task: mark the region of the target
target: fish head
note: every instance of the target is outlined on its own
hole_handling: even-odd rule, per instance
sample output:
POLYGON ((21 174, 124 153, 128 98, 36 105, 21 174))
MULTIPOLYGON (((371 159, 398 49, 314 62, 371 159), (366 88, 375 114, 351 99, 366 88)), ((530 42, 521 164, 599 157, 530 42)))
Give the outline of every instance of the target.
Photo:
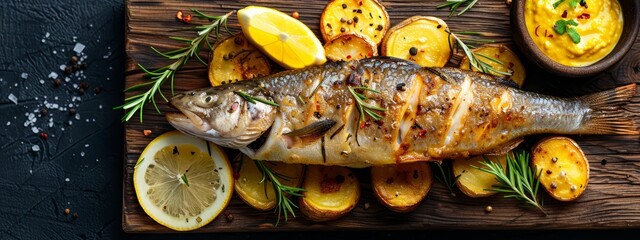
POLYGON ((181 113, 167 113, 166 117, 169 123, 177 129, 184 133, 211 141, 219 145, 237 149, 245 146, 259 138, 263 133, 269 129, 275 119, 276 107, 259 102, 250 103, 239 94, 247 94, 251 96, 267 99, 261 91, 245 87, 232 85, 188 91, 174 96, 170 101, 170 105, 179 110, 181 113))

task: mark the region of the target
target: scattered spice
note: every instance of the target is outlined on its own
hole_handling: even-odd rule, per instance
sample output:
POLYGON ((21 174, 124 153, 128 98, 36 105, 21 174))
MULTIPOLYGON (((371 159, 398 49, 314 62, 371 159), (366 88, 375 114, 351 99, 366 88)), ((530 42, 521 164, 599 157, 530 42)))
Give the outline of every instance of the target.
POLYGON ((241 37, 238 37, 234 38, 234 43, 237 45, 243 45, 244 43, 244 39, 241 37))
POLYGON ((352 25, 354 21, 352 19, 348 19, 350 20, 347 20, 347 24, 351 25, 351 23, 352 25))
POLYGON ((76 57, 75 55, 71 57, 70 60, 71 65, 76 65, 79 60, 77 56, 76 57))
POLYGON ((48 109, 45 107, 41 107, 43 108, 40 108, 39 112, 41 116, 46 116, 48 113, 48 109))
POLYGON ((68 109, 68 113, 71 117, 72 116, 76 115, 77 112, 75 108, 70 108, 68 109))
POLYGON ((74 213, 73 216, 72 216, 74 220, 78 218, 79 217, 78 213, 74 213))
POLYGON ((505 2, 509 7, 511 5, 512 1, 513 0, 506 0, 505 2))
POLYGON ((396 90, 399 91, 403 91, 407 90, 405 88, 406 84, 404 83, 398 83, 396 86, 396 90))
POLYGON ((601 160, 601 165, 606 165, 607 164, 607 160, 606 159, 602 159, 604 160, 601 160))
POLYGON ((295 11, 292 13, 292 17, 296 19, 298 19, 300 15, 299 16, 299 12, 295 11))
POLYGON ((558 158, 556 157, 554 157, 550 160, 554 163, 556 163, 558 160, 558 158))
POLYGON ((577 190, 577 187, 575 185, 571 185, 570 190, 573 191, 577 190))
POLYGON ((64 210, 64 214, 67 215, 71 214, 70 213, 70 209, 69 208, 65 208, 64 210))
POLYGON ((53 86, 57 88, 57 87, 61 86, 62 82, 59 78, 56 78, 53 82, 53 86))
POLYGON ((489 205, 485 207, 485 212, 487 213, 491 213, 493 210, 492 206, 489 205))
POLYGON ((409 50, 410 55, 413 56, 417 55, 418 49, 415 47, 411 47, 409 50))
POLYGON ((341 27, 340 31, 343 32, 345 32, 347 30, 343 27, 341 27))
POLYGON ((234 219, 234 217, 229 210, 225 210, 225 212, 223 214, 225 217, 227 223, 229 223, 233 221, 234 219))
POLYGON ((347 5, 346 4, 342 4, 342 8, 345 9, 347 8, 347 5))
POLYGON ((146 136, 150 136, 152 133, 152 131, 148 129, 144 129, 146 130, 143 130, 143 135, 146 136))
POLYGON ((576 18, 580 19, 584 19, 585 20, 590 19, 590 14, 586 13, 583 13, 576 18))
POLYGON ((556 189, 557 187, 557 183, 556 182, 552 182, 550 185, 550 186, 552 189, 556 189))
POLYGON ((359 19, 356 15, 353 19, 353 22, 358 23, 359 21, 359 19))
POLYGON ((48 139, 48 134, 45 132, 41 132, 39 135, 41 139, 46 140, 48 139))
POLYGON ((371 203, 367 202, 365 203, 364 204, 364 209, 366 210, 370 208, 370 204, 371 203))
POLYGON ((548 169, 546 171, 547 174, 552 174, 552 170, 548 169))
POLYGON ((378 31, 382 31, 383 30, 383 26, 382 25, 378 25, 376 29, 378 31))
POLYGON ((96 95, 99 94, 102 90, 102 88, 100 87, 95 87, 93 91, 95 95, 96 93, 96 95))
POLYGON ((562 18, 566 18, 567 16, 567 12, 565 9, 561 16, 562 18))

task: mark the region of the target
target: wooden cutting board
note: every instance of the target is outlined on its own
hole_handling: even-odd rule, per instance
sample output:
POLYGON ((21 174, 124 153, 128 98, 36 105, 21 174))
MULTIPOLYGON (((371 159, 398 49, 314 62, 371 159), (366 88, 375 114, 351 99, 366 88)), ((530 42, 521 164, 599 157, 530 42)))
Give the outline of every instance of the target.
MULTIPOLYGON (((591 165, 591 177, 588 188, 580 198, 573 202, 559 202, 552 199, 543 192, 547 217, 532 209, 519 208, 519 203, 496 195, 486 198, 472 199, 455 190, 455 197, 441 184, 436 182, 426 199, 416 211, 409 213, 394 213, 378 203, 371 191, 367 169, 356 169, 362 184, 361 198, 352 212, 338 220, 321 223, 312 222, 301 216, 284 224, 274 227, 275 219, 273 212, 253 210, 235 195, 227 209, 234 217, 233 221, 227 222, 225 217, 221 216, 195 232, 225 232, 309 230, 392 230, 447 229, 519 229, 636 228, 640 227, 640 142, 638 136, 578 136, 573 137, 583 149, 591 165), (485 213, 484 208, 489 205, 493 207, 493 212, 485 213)), ((137 64, 150 68, 158 68, 170 62, 154 54, 149 47, 153 46, 159 49, 171 49, 181 46, 176 42, 168 39, 169 36, 193 37, 189 33, 169 31, 189 26, 176 20, 176 11, 195 8, 211 15, 219 15, 250 5, 260 5, 275 8, 286 13, 299 12, 301 20, 319 35, 319 17, 328 0, 298 1, 221 1, 199 0, 180 1, 170 0, 126 0, 126 47, 127 59, 125 88, 145 81, 137 64)), ((388 0, 383 2, 394 25, 413 15, 437 16, 445 20, 453 31, 477 31, 485 33, 485 37, 507 45, 516 51, 510 36, 509 9, 504 0, 483 0, 462 16, 447 17, 448 10, 435 10, 444 0, 388 0)), ((132 183, 133 168, 142 150, 155 137, 173 128, 165 120, 163 115, 155 112, 152 105, 146 105, 142 124, 135 116, 126 125, 126 151, 123 184, 123 229, 127 232, 172 232, 147 216, 138 203, 132 183), (143 136, 144 129, 152 130, 152 136, 143 136)), ((525 61, 528 74, 524 89, 559 96, 575 96, 633 82, 640 83, 640 40, 636 40, 634 47, 617 67, 594 78, 575 80, 563 79, 544 72, 525 61)), ((192 60, 176 75, 175 90, 179 91, 208 86, 206 67, 192 60)), ((640 95, 636 95, 626 107, 635 117, 640 116, 640 95)), ((228 23, 233 34, 240 31, 234 15, 228 23)), ((157 98, 161 112, 172 111, 165 102, 157 98)), ((529 146, 541 136, 532 136, 524 145, 529 146)), ((164 95, 171 95, 169 84, 163 86, 164 95)), ((461 57, 455 55, 450 64, 456 66, 461 57)), ((128 97, 140 93, 133 91, 124 94, 128 97)))

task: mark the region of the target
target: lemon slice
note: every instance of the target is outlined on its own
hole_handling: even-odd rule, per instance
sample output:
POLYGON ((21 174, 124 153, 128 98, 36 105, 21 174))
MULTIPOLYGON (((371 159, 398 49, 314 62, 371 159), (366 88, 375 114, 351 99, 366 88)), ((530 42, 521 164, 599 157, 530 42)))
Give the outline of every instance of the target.
POLYGON ((232 195, 233 187, 232 171, 227 158, 223 151, 215 144, 183 134, 177 131, 172 131, 155 138, 143 151, 134 170, 133 181, 138 201, 146 213, 157 222, 169 228, 179 231, 186 231, 196 229, 209 223, 226 207, 232 195))
POLYGON ((257 47, 264 53, 280 65, 289 69, 298 69, 313 65, 324 64, 326 60, 323 46, 313 32, 303 23, 286 14, 271 8, 253 6, 249 6, 238 11, 238 19, 244 35, 257 47))

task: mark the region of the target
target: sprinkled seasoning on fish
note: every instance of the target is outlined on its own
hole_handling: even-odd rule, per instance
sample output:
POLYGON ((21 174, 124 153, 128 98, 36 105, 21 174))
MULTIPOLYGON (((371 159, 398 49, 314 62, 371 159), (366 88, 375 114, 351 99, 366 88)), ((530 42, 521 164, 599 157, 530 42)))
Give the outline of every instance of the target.
POLYGON ((571 134, 639 134, 637 126, 620 107, 628 102, 637 87, 633 84, 578 98, 560 98, 522 91, 509 85, 507 81, 488 75, 452 68, 424 68, 407 61, 388 58, 373 58, 357 61, 331 63, 299 70, 287 71, 258 79, 191 91, 176 95, 169 102, 182 113, 167 113, 167 120, 177 129, 188 134, 209 140, 223 146, 237 149, 254 159, 310 164, 339 165, 357 167, 454 158, 480 154, 505 152, 516 146, 524 136, 542 133, 571 134))

